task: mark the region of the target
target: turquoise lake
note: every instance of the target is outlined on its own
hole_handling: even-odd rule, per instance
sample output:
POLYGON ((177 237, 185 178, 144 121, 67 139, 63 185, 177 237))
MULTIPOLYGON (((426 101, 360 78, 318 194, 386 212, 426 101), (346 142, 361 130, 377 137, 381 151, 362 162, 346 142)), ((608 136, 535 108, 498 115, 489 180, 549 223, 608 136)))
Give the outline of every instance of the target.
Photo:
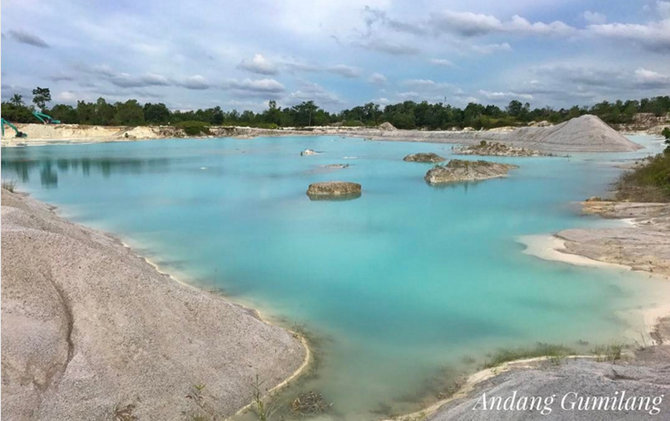
POLYGON ((329 417, 337 419, 377 419, 383 414, 413 411, 439 396, 458 372, 473 371, 482 366, 496 349, 547 342, 587 350, 598 344, 636 340, 644 330, 641 315, 633 310, 658 303, 668 291, 668 283, 625 270, 588 268, 541 260, 523 253, 520 235, 552 233, 565 228, 621 223, 581 215, 576 201, 605 193, 621 171, 615 164, 660 151, 659 139, 630 137, 648 148, 628 154, 584 154, 563 158, 494 158, 521 166, 506 178, 439 188, 428 186, 422 178, 431 165, 403 162, 404 155, 415 152, 435 152, 449 158, 452 145, 368 141, 337 137, 177 140, 36 146, 2 149, 2 178, 16 180, 18 189, 59 207, 58 213, 74 221, 113 233, 165 271, 186 282, 221 292, 288 326, 300 325, 316 340, 317 373, 287 391, 318 390, 333 406, 329 417), (362 197, 348 201, 310 201, 305 192, 309 183, 327 180, 357 181, 363 185, 362 197), (323 153, 313 156, 299 156, 306 147, 323 153), (323 167, 329 164, 350 164, 347 168, 334 170, 323 167))

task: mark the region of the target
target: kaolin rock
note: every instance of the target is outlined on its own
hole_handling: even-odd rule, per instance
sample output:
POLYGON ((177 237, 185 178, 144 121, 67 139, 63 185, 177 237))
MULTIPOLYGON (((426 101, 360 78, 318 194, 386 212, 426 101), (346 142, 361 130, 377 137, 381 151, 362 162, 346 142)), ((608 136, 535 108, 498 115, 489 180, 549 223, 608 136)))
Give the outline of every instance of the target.
POLYGON ((510 169, 519 168, 515 165, 497 163, 480 160, 478 161, 471 161, 454 159, 450 161, 444 166, 438 165, 427 172, 424 178, 430 184, 439 184, 468 181, 476 181, 506 176, 510 169))
POLYGON ((403 161, 412 162, 418 162, 435 163, 444 161, 446 159, 434 153, 416 153, 414 154, 410 154, 404 157, 403 161))
POLYGON ((310 184, 307 191, 307 195, 313 200, 344 199, 351 199, 359 197, 361 194, 362 189, 360 184, 351 182, 335 181, 331 181, 327 182, 321 182, 310 184))

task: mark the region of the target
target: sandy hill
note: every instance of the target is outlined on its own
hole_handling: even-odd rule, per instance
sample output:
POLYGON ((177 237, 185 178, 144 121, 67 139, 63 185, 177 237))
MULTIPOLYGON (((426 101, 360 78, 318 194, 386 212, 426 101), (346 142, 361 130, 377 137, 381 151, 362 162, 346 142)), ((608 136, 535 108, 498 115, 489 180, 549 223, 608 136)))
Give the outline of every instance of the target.
POLYGON ((554 126, 546 127, 526 127, 517 129, 509 134, 509 142, 519 143, 527 147, 544 150, 583 152, 617 152, 634 151, 642 147, 632 142, 594 115, 584 115, 554 126))

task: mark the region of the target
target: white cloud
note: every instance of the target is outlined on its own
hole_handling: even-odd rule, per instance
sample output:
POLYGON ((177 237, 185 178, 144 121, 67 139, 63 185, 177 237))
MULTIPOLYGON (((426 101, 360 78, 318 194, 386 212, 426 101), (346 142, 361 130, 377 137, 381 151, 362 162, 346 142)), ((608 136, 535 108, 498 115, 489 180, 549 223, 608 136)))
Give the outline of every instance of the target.
POLYGON ((273 75, 278 73, 278 70, 275 64, 270 61, 260 54, 256 54, 250 59, 245 59, 240 62, 238 66, 240 68, 254 73, 268 75, 273 75))
POLYGON ((177 84, 188 89, 199 90, 208 89, 210 86, 206 79, 200 75, 192 75, 194 76, 186 77, 177 84))
POLYGON ((505 92, 495 91, 479 90, 479 94, 488 99, 489 100, 509 100, 516 99, 529 101, 534 99, 533 95, 529 94, 513 92, 505 92))
POLYGON ((585 21, 590 24, 604 24, 607 20, 606 16, 605 15, 598 12, 589 11, 587 10, 582 15, 585 21))
POLYGON ((561 21, 555 21, 550 23, 538 22, 531 22, 518 15, 514 15, 509 21, 502 21, 495 16, 469 12, 458 12, 447 10, 431 16, 431 24, 435 30, 442 32, 454 33, 466 37, 481 36, 493 33, 506 33, 524 35, 552 35, 565 36, 571 34, 577 30, 561 21))
POLYGON ((65 90, 67 91, 62 91, 56 94, 54 98, 57 101, 65 103, 72 103, 80 99, 80 95, 74 92, 65 90))
POLYGON ((387 82, 387 78, 383 74, 375 72, 370 76, 369 81, 370 82, 374 84, 381 85, 385 84, 387 82))
POLYGON ((281 83, 274 79, 269 78, 257 79, 247 79, 241 80, 233 80, 229 81, 227 86, 232 89, 249 93, 266 94, 268 93, 275 94, 283 92, 285 89, 281 83))
POLYGON ((287 99, 289 103, 293 104, 305 101, 314 101, 318 104, 328 106, 342 105, 343 101, 334 93, 327 90, 318 84, 309 82, 304 82, 300 88, 300 89, 290 93, 287 99))
POLYGON ((293 60, 286 60, 281 63, 288 69, 294 72, 309 72, 313 73, 322 72, 326 72, 348 78, 355 78, 360 76, 361 70, 357 67, 341 64, 329 66, 293 60))
POLYGON ((657 1, 656 4, 657 10, 660 16, 665 19, 669 19, 670 17, 670 1, 657 1))
POLYGON ((513 50, 510 44, 506 42, 502 43, 497 43, 482 45, 473 45, 469 48, 473 51, 480 54, 491 54, 497 52, 508 52, 513 50))
POLYGON ((634 73, 635 81, 644 87, 657 88, 670 87, 670 75, 662 74, 655 71, 650 70, 643 68, 637 68, 634 73))
POLYGON ((357 78, 360 74, 360 69, 355 67, 342 64, 337 65, 333 66, 327 68, 328 71, 341 76, 349 78, 357 78))
POLYGON ((608 38, 621 39, 640 43, 648 49, 658 52, 666 52, 670 51, 670 18, 665 20, 643 24, 614 23, 594 25, 589 25, 588 30, 594 34, 608 38))
POLYGON ((168 86, 170 83, 166 77, 158 74, 150 73, 139 76, 134 76, 127 73, 121 73, 108 77, 111 83, 119 87, 129 88, 153 86, 168 86))
POLYGON ((454 67, 454 64, 449 60, 441 58, 433 58, 429 60, 430 63, 436 65, 436 66, 449 67, 454 67))

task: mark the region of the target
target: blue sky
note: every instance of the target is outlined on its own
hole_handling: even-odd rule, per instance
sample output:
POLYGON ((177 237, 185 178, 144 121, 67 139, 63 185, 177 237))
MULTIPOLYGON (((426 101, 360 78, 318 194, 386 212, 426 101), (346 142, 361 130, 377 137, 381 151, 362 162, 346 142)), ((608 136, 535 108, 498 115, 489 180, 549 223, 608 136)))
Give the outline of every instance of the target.
POLYGON ((219 105, 226 109, 264 109, 271 98, 284 107, 309 99, 332 111, 372 101, 382 105, 407 100, 443 101, 462 107, 470 101, 506 105, 512 98, 530 102, 532 106, 588 105, 605 99, 628 99, 670 94, 670 1, 644 0, 575 1, 571 0, 448 1, 334 0, 248 0, 244 2, 206 0, 80 1, 3 0, 2 5, 2 98, 21 92, 28 99, 33 86, 50 87, 54 101, 73 104, 79 99, 93 101, 101 96, 113 101, 135 98, 143 102, 163 102, 171 108, 184 110, 219 105))

